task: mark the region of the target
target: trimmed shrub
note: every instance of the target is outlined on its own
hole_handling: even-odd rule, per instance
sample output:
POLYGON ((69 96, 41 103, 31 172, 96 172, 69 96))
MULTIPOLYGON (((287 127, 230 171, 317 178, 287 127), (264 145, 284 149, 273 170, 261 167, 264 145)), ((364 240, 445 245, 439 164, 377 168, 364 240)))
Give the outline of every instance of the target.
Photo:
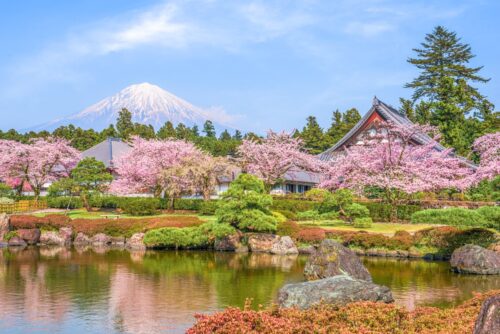
POLYGON ((346 206, 345 210, 346 216, 350 219, 362 218, 369 217, 370 213, 370 212, 366 207, 366 206, 356 203, 349 204, 351 205, 346 206))
POLYGON ((296 222, 290 221, 286 221, 284 222, 278 223, 277 228, 276 234, 277 234, 281 236, 289 236, 293 238, 296 237, 297 233, 301 230, 301 228, 296 222))
POLYGON ((288 210, 275 210, 275 212, 278 212, 285 216, 288 220, 296 220, 297 218, 297 217, 296 213, 288 210))
POLYGON ((320 242, 326 238, 326 234, 324 229, 319 228, 304 228, 297 232, 295 236, 298 241, 308 243, 316 243, 320 242))
MULTIPOLYGON (((367 207, 370 213, 369 215, 374 221, 379 222, 385 222, 390 221, 391 215, 391 205, 377 202, 363 202, 362 204, 367 207)), ((398 205, 396 209, 396 214, 398 219, 408 221, 411 219, 412 214, 423 209, 417 205, 398 205)))
POLYGON ((475 210, 460 208, 448 208, 444 209, 429 209, 420 211, 413 214, 411 218, 411 223, 430 224, 438 224, 465 227, 489 227, 489 222, 485 217, 475 210))
POLYGON ((272 211, 272 214, 273 216, 276 220, 278 224, 281 223, 286 222, 287 220, 287 219, 284 215, 279 212, 275 211, 272 211))
POLYGON ((319 202, 300 200, 282 199, 278 198, 274 198, 272 203, 271 209, 276 211, 285 210, 297 213, 300 212, 317 209, 319 202))
POLYGON ((296 214, 298 220, 310 220, 314 221, 316 220, 320 220, 320 215, 318 211, 316 210, 307 210, 309 211, 299 212, 296 214))
POLYGON ((319 202, 324 201, 327 197, 331 195, 331 194, 328 190, 319 188, 313 188, 304 193, 304 197, 309 200, 313 201, 317 201, 319 202))
POLYGON ((218 202, 216 201, 202 201, 199 205, 198 213, 202 215, 214 215, 218 207, 218 202))
POLYGON ((369 228, 371 227, 373 222, 371 218, 369 217, 359 217, 354 219, 353 226, 357 228, 369 228))
POLYGON ((83 206, 82 200, 78 197, 65 196, 63 197, 46 197, 47 201, 47 206, 51 208, 66 209, 73 209, 82 208, 83 206))
POLYGON ((186 210, 199 211, 203 202, 205 202, 201 199, 188 199, 180 198, 174 200, 174 209, 177 210, 186 210))
POLYGON ((154 198, 133 198, 128 200, 120 202, 120 208, 126 213, 135 216, 143 216, 152 215, 156 214, 160 204, 158 199, 154 198))
POLYGON ((500 207, 496 206, 495 207, 491 206, 484 206, 474 210, 478 213, 485 218, 488 222, 488 227, 494 228, 498 230, 500 230, 500 207))

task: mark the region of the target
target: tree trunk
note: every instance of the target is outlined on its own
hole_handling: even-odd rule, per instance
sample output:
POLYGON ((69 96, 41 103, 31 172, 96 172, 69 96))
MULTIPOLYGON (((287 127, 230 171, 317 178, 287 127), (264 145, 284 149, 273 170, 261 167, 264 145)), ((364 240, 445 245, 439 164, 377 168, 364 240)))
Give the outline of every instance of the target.
POLYGON ((90 204, 88 198, 84 193, 81 197, 85 208, 86 208, 87 212, 90 212, 91 210, 90 204))

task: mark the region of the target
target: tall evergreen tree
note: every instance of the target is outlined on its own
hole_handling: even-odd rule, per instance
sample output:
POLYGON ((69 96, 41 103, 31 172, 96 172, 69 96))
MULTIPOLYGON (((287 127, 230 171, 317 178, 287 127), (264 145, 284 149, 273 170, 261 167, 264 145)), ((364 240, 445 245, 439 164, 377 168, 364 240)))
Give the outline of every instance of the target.
POLYGON ((188 140, 192 139, 192 130, 182 123, 179 123, 175 129, 177 139, 188 140))
POLYGON ((233 140, 234 139, 238 141, 241 141, 243 137, 241 132, 239 130, 235 130, 235 132, 233 136, 233 140))
POLYGON ((133 133, 134 129, 134 125, 132 121, 132 116, 131 112, 127 109, 126 108, 122 108, 119 112, 119 116, 118 116, 116 124, 116 128, 120 137, 124 139, 126 139, 133 133))
POLYGON ((443 136, 442 144, 452 147, 460 154, 467 154, 470 150, 473 140, 489 129, 495 117, 493 113, 494 106, 471 84, 476 83, 485 83, 490 80, 479 75, 482 66, 472 68, 469 64, 474 56, 469 45, 462 42, 455 32, 452 32, 441 26, 437 26, 432 33, 426 35, 425 39, 420 48, 414 49, 417 57, 408 59, 409 63, 415 65, 420 71, 420 75, 404 87, 413 88, 412 102, 414 110, 409 109, 409 102, 405 100, 401 101, 406 113, 419 123, 429 123, 438 127, 443 136))
POLYGON ((160 139, 175 138, 176 136, 176 132, 172 122, 171 121, 167 121, 158 131, 157 133, 157 137, 160 139))
POLYGON ((307 119, 307 123, 301 132, 300 137, 303 141, 304 147, 312 154, 316 154, 321 153, 324 149, 324 142, 323 144, 324 136, 323 131, 319 125, 315 117, 310 115, 307 119))
POLYGON ((220 135, 219 138, 219 140, 223 141, 227 141, 232 139, 232 138, 230 134, 227 130, 226 128, 220 135))
POLYGON ((215 128, 213 124, 210 120, 208 120, 204 123, 203 132, 204 132, 206 137, 214 138, 216 137, 216 133, 215 128))
POLYGON ((193 138, 196 138, 200 136, 199 131, 199 129, 197 125, 195 123, 191 129, 191 131, 193 138))

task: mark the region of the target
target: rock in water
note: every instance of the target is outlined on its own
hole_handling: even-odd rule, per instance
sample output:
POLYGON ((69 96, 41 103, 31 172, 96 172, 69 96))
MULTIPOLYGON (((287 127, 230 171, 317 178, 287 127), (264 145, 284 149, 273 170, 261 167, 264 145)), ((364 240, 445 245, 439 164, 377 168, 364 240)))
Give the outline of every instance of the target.
POLYGON ((21 237, 17 236, 13 236, 9 241, 8 244, 9 246, 18 247, 26 247, 27 245, 27 244, 21 237))
POLYGON ((500 294, 487 298, 483 303, 481 307, 480 312, 474 326, 474 334, 481 334, 500 333, 500 294))
POLYGON ((4 237, 10 230, 10 220, 8 215, 4 213, 1 213, 0 216, 0 242, 4 241, 4 237))
POLYGON ((40 230, 37 228, 33 228, 35 229, 20 229, 16 230, 17 235, 22 239, 29 245, 35 245, 39 242, 41 234, 40 230))
POLYGON ((78 232, 74 240, 74 245, 77 246, 83 246, 88 245, 91 243, 91 239, 85 234, 81 232, 78 232))
POLYGON ((237 231, 236 233, 226 236, 225 237, 216 239, 214 245, 214 249, 217 251, 236 251, 236 250, 241 248, 242 246, 241 239, 242 235, 241 232, 237 231))
POLYGON ((253 233, 248 235, 248 245, 251 252, 265 252, 269 253, 271 250, 274 242, 278 241, 280 237, 276 235, 272 234, 260 233, 253 233))
POLYGON ((307 282, 286 285, 279 291, 279 303, 281 307, 297 307, 301 309, 306 309, 321 302, 339 306, 358 301, 368 301, 390 303, 394 301, 391 291, 388 287, 382 286, 363 280, 353 278, 347 275, 338 275, 338 276, 307 282))
POLYGON ((327 239, 323 241, 315 252, 311 254, 307 262, 304 270, 304 274, 307 280, 313 280, 322 279, 338 275, 348 275, 354 278, 371 282, 372 279, 370 274, 353 251, 332 240, 327 239))
POLYGON ((126 246, 128 249, 135 250, 145 250, 146 246, 143 241, 145 233, 134 233, 130 238, 126 240, 126 246))
POLYGON ((272 245, 271 249, 271 253, 274 254, 281 255, 298 254, 299 252, 295 244, 292 239, 288 236, 282 236, 279 240, 275 241, 272 245))
POLYGON ((476 245, 471 245, 469 244, 454 250, 450 260, 451 267, 456 272, 470 274, 500 274, 500 253, 486 249, 476 245))

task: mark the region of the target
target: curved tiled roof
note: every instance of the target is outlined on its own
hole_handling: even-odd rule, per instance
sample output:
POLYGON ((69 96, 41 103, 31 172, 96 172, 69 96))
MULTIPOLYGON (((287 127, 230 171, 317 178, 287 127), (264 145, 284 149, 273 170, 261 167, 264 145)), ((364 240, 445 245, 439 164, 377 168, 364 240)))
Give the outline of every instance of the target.
MULTIPOLYGON (((370 109, 350 131, 332 147, 317 156, 321 161, 327 161, 332 159, 337 151, 351 138, 358 133, 358 132, 376 111, 385 121, 390 121, 396 124, 407 125, 411 125, 414 123, 407 118, 404 114, 387 104, 374 97, 372 106, 370 109)), ((421 144, 426 144, 433 140, 433 139, 423 132, 413 138, 421 144)), ((446 148, 437 143, 436 150, 442 151, 446 148)))

